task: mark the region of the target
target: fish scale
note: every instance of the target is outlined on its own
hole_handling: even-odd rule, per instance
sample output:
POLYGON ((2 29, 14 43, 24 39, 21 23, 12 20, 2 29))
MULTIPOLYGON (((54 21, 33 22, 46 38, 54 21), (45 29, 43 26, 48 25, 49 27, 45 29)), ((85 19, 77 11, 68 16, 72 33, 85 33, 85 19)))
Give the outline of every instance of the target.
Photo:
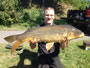
POLYGON ((48 43, 53 42, 58 42, 62 41, 65 37, 69 40, 82 37, 84 36, 84 33, 80 30, 70 25, 51 25, 53 26, 48 25, 50 26, 39 27, 31 28, 27 29, 24 33, 16 35, 12 35, 4 38, 6 41, 12 43, 13 41, 17 41, 15 42, 14 42, 12 50, 12 53, 18 46, 19 48, 20 44, 26 41, 31 40, 29 41, 34 42, 34 39, 40 39, 40 41, 46 42, 50 42, 48 43))

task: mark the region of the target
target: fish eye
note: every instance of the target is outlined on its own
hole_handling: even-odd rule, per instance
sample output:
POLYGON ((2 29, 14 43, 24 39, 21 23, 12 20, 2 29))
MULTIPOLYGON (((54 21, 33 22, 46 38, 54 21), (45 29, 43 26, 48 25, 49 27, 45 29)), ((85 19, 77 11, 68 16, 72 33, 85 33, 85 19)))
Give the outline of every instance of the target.
POLYGON ((75 29, 71 29, 74 30, 75 32, 75 29))

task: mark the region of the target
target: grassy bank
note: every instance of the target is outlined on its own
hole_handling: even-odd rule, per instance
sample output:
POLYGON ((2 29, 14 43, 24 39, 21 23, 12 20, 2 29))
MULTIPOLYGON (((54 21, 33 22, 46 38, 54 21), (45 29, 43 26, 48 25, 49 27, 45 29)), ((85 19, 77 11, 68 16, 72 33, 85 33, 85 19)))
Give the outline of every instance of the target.
POLYGON ((28 26, 30 25, 26 24, 22 23, 24 24, 15 24, 10 26, 6 26, 0 25, 0 31, 4 31, 15 30, 25 30, 30 27, 28 26))
MULTIPOLYGON (((14 30, 25 30, 29 28, 35 27, 40 25, 42 22, 41 22, 37 24, 36 25, 37 21, 36 23, 30 23, 32 22, 28 23, 22 23, 10 25, 11 26, 6 26, 0 25, 0 31, 5 30, 3 31, 14 30)), ((63 19, 58 19, 60 20, 56 19, 55 19, 54 23, 58 25, 63 24, 67 24, 67 22, 63 19)))
MULTIPOLYGON (((24 53, 23 51, 22 55, 17 55, 18 51, 14 52, 12 56, 10 54, 10 50, 9 49, 5 49, 6 44, 0 44, 0 68, 18 68, 16 67, 23 68, 35 68, 33 67, 37 68, 35 67, 36 65, 36 55, 37 49, 36 47, 33 51, 29 46, 27 42, 22 44, 24 44, 24 48, 23 46, 24 50, 24 53)), ((66 50, 62 50, 62 48, 60 53, 59 56, 61 60, 61 61, 65 68, 89 68, 90 66, 90 52, 88 49, 87 51, 83 49, 83 41, 70 41, 69 44, 68 48, 66 50)))

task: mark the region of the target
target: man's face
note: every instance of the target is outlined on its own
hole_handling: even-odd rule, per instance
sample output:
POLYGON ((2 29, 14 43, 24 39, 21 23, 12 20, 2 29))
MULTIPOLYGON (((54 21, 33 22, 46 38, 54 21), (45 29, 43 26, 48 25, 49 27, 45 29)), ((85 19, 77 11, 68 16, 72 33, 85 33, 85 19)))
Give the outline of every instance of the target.
POLYGON ((44 18, 45 24, 53 24, 53 21, 55 17, 54 16, 54 10, 52 9, 49 9, 45 10, 44 18))

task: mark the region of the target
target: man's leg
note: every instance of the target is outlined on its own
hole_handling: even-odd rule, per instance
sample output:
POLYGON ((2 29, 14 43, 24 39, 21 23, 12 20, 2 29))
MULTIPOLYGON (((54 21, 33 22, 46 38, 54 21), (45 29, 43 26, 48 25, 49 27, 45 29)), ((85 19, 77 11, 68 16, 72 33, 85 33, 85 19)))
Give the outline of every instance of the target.
POLYGON ((54 61, 50 66, 50 68, 64 68, 63 64, 62 66, 60 59, 59 61, 59 57, 54 57, 53 60, 54 61))

